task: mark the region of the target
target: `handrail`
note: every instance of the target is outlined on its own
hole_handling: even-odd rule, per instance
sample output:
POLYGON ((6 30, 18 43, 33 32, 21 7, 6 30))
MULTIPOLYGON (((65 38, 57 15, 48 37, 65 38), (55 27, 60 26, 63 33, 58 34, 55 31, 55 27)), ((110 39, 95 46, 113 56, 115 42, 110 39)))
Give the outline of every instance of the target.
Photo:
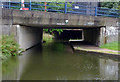
POLYGON ((120 17, 119 15, 120 11, 120 10, 116 9, 112 9, 100 7, 90 7, 78 4, 65 2, 66 3, 51 2, 47 2, 45 3, 47 4, 43 4, 46 2, 38 2, 39 3, 35 2, 23 2, 25 3, 17 2, 6 2, 7 3, 9 4, 4 4, 5 2, 4 2, 3 5, 0 5, 1 6, 4 8, 15 9, 22 8, 21 5, 22 4, 24 4, 26 8, 29 8, 29 10, 36 10, 40 11, 41 9, 41 11, 54 12, 59 13, 57 12, 62 13, 69 14, 67 13, 78 14, 82 15, 97 16, 101 16, 116 17, 120 17), (45 8, 46 6, 46 10, 45 8))

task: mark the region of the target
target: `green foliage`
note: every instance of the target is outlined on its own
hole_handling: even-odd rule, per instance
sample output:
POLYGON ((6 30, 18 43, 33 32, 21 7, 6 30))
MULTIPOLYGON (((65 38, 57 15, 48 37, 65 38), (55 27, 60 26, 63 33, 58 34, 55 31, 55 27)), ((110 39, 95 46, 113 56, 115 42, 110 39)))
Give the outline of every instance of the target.
POLYGON ((64 31, 61 29, 51 29, 50 31, 51 33, 55 31, 59 32, 59 34, 64 31))
MULTIPOLYGON (((52 2, 54 1, 48 2, 47 2, 46 6, 47 4, 46 8, 49 9, 47 11, 50 12, 48 11, 52 12, 56 12, 60 13, 60 12, 64 13, 65 7, 65 1, 59 1, 61 0, 56 1, 52 2), (55 2, 56 2, 56 3, 55 4, 55 2), (58 11, 57 12, 57 10, 58 10, 58 11), (60 11, 59 12, 59 10, 60 10, 60 11)), ((32 2, 31 8, 32 6, 33 9, 32 10, 42 11, 46 11, 43 9, 45 9, 45 2, 32 2)), ((11 7, 11 9, 19 9, 21 8, 17 8, 22 6, 20 5, 22 4, 15 3, 13 3, 10 5, 15 7, 11 7), (14 6, 18 6, 19 7, 16 7, 14 6)), ((67 2, 67 7, 72 7, 72 4, 75 2, 67 2)), ((29 8, 29 2, 25 2, 25 7, 28 8, 29 8)), ((71 10, 72 12, 72 9, 69 9, 69 12, 71 10)))
POLYGON ((43 29, 44 32, 48 32, 50 30, 46 29, 43 29))
POLYGON ((20 48, 20 47, 14 40, 14 39, 13 35, 9 36, 5 35, 1 37, 3 38, 1 40, 0 38, 0 43, 1 41, 2 45, 0 45, 0 50, 2 53, 2 55, 0 55, 4 58, 7 58, 9 56, 13 56, 20 55, 20 52, 24 51, 20 48))
MULTIPOLYGON (((50 6, 46 6, 48 10, 46 11, 59 12, 63 11, 64 13, 65 7, 65 3, 64 5, 65 2, 58 1, 54 1, 58 3, 50 2, 49 4, 49 2, 46 4, 50 6), (62 10, 60 11, 55 11, 57 10, 62 10), (62 4, 59 4, 60 3, 62 4)), ((35 5, 32 5, 32 8, 40 8, 40 11, 45 11, 41 9, 45 9, 45 3, 43 2, 33 2, 31 3, 35 5), (39 4, 40 4, 40 5, 39 6, 39 4)), ((72 5, 69 5, 73 3, 72 1, 72 3, 68 2, 67 5, 68 3, 67 7, 72 7, 72 5)), ((35 10, 39 10, 37 9, 32 9, 35 10)), ((70 9, 69 8, 69 10, 70 10, 70 9)))
MULTIPOLYGON (((120 2, 102 2, 100 4, 101 7, 103 7, 103 8, 109 8, 109 9, 120 9, 120 2)), ((108 12, 106 12, 106 14, 109 14, 109 15, 116 15, 118 13, 119 16, 120 11, 117 11, 117 12, 115 10, 110 10, 108 12), (116 12, 116 13, 109 13, 109 12, 116 12)), ((105 14, 105 13, 104 13, 105 14)))
POLYGON ((120 2, 102 2, 100 3, 101 7, 103 7, 113 9, 117 9, 120 4, 118 3, 120 2))
POLYGON ((51 30, 47 29, 43 29, 44 32, 49 33, 53 33, 55 31, 59 32, 59 34, 64 31, 61 29, 49 29, 51 30))

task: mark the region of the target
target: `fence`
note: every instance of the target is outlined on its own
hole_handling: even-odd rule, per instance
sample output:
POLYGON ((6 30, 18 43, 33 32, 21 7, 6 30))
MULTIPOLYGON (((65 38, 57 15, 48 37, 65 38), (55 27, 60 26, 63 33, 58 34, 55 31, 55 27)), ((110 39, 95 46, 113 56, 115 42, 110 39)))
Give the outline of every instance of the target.
POLYGON ((53 2, 27 2, 23 3, 19 2, 3 2, 2 6, 1 4, 2 8, 16 9, 20 9, 22 8, 21 5, 25 5, 25 8, 29 8, 30 11, 33 10, 41 11, 50 12, 63 13, 68 14, 66 13, 75 14, 85 15, 92 16, 100 16, 115 17, 120 17, 119 14, 120 14, 120 10, 114 9, 105 8, 99 7, 89 7, 84 5, 76 4, 73 2, 66 2, 62 3, 61 1, 61 3, 53 2))

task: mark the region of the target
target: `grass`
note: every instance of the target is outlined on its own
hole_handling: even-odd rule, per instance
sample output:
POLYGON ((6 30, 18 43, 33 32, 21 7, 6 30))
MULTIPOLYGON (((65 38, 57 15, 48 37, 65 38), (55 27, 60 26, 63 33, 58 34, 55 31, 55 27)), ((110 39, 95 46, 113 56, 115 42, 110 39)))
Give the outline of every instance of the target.
POLYGON ((100 48, 104 48, 107 49, 120 51, 120 50, 119 46, 120 42, 116 41, 116 42, 107 43, 107 44, 100 46, 100 48))

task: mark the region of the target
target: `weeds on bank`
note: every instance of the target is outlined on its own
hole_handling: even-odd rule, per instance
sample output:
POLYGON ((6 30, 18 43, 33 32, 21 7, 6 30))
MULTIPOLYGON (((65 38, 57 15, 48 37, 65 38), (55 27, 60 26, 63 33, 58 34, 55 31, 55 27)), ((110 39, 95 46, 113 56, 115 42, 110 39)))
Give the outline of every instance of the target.
POLYGON ((0 39, 0 44, 1 42, 0 49, 0 53, 1 51, 0 58, 1 59, 3 59, 1 60, 6 59, 10 56, 14 56, 21 55, 21 51, 22 53, 23 49, 21 49, 19 45, 16 43, 13 35, 7 36, 9 35, 3 35, 0 39))

